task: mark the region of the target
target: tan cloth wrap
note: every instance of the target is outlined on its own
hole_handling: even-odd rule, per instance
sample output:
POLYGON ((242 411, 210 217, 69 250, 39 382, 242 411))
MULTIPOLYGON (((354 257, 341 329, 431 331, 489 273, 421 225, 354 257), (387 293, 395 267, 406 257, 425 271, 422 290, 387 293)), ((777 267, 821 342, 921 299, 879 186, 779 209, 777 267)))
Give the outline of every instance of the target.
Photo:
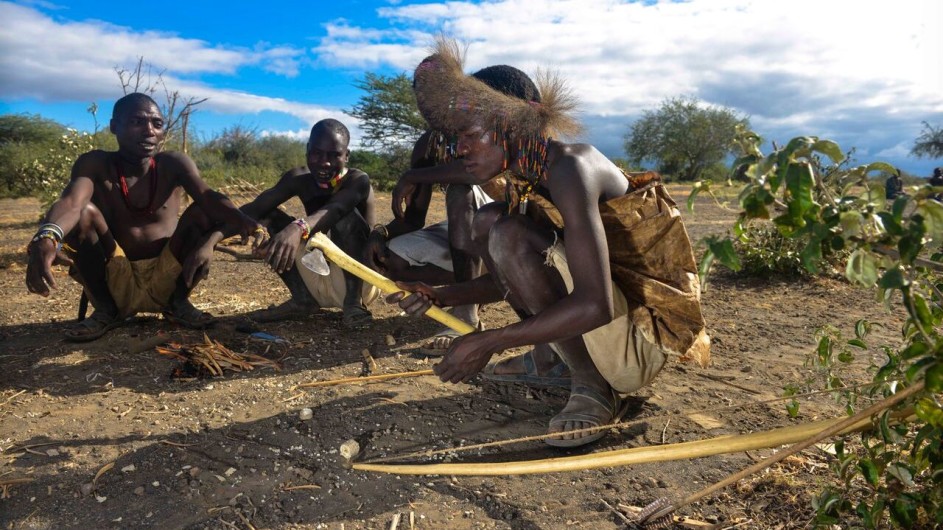
MULTIPOLYGON (((342 308, 346 292, 343 270, 333 262, 328 261, 330 271, 329 275, 322 276, 310 270, 302 264, 301 259, 306 253, 305 242, 300 242, 296 255, 295 264, 308 290, 322 308, 342 308)), ((362 300, 365 305, 371 303, 378 296, 380 291, 375 287, 367 282, 363 282, 362 295, 362 300)))
MULTIPOLYGON (((705 368, 710 362, 710 344, 700 306, 700 288, 693 250, 677 206, 661 182, 650 182, 624 195, 600 204, 600 214, 606 235, 612 279, 628 301, 630 319, 647 340, 660 346, 663 351, 681 356, 682 361, 695 361, 705 368)), ((553 204, 538 194, 532 192, 527 215, 538 222, 563 228, 562 217, 553 204)), ((634 173, 626 176, 631 182, 634 173)))
POLYGON ((139 312, 161 312, 167 307, 183 267, 166 245, 158 257, 132 261, 128 259, 121 248, 117 247, 115 253, 109 260, 106 267, 106 282, 122 318, 134 315, 139 312))
MULTIPOLYGON (((614 317, 609 323, 584 334, 583 339, 587 349, 596 367, 611 386, 619 393, 631 393, 649 384, 659 372, 665 363, 666 355, 658 346, 652 343, 630 319, 628 303, 618 286, 613 283, 613 295, 614 317)), ((556 268, 565 282, 568 292, 573 292, 573 281, 568 266, 564 243, 560 239, 546 251, 547 265, 556 268)))

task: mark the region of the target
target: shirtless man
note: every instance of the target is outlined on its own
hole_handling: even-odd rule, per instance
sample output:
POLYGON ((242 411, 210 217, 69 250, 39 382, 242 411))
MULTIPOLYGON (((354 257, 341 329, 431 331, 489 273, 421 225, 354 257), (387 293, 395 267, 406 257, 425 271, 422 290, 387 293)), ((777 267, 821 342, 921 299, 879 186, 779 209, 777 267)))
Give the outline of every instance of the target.
MULTIPOLYGON (((471 232, 472 220, 479 208, 504 194, 504 182, 496 178, 480 184, 465 171, 461 161, 455 157, 445 135, 435 131, 426 131, 414 145, 410 169, 401 175, 392 193, 393 220, 389 224, 375 226, 368 241, 368 265, 393 280, 422 282, 434 285, 464 282, 480 276, 483 271, 482 260, 472 251, 471 232), (432 190, 436 184, 445 186, 447 221, 425 226, 432 190)), ((540 102, 539 90, 523 72, 508 65, 494 65, 478 71, 471 75, 494 89, 523 100, 540 102)), ((435 335, 428 345, 420 349, 421 354, 443 356, 458 333, 447 328, 435 335)), ((479 326, 478 304, 453 307, 451 313, 474 327, 479 326)))
POLYGON ((94 340, 138 312, 162 312, 167 319, 199 329, 213 322, 211 316, 196 309, 188 300, 190 291, 198 281, 207 276, 210 254, 196 251, 214 226, 225 226, 227 231, 247 236, 262 234, 261 226, 243 214, 223 195, 211 189, 201 178, 193 161, 181 152, 157 152, 164 133, 164 119, 158 106, 147 94, 131 93, 115 102, 110 128, 120 146, 116 152, 97 150, 81 155, 73 166, 69 184, 47 213, 39 230, 28 246, 27 286, 29 291, 46 297, 57 284, 50 268, 57 258, 72 266, 70 272, 81 283, 95 310, 91 316, 65 331, 65 339, 73 341, 94 340), (193 204, 180 217, 181 187, 192 198, 193 204), (67 245, 67 253, 58 252, 67 245))
MULTIPOLYGON (((455 46, 446 42, 439 45, 440 61, 417 78, 417 91, 429 99, 426 118, 436 129, 456 131, 465 170, 481 182, 494 177, 506 167, 514 190, 510 203, 495 203, 482 208, 475 216, 472 235, 489 273, 465 284, 438 287, 404 282, 400 286, 414 294, 389 296, 411 315, 424 312, 431 304, 446 306, 506 300, 528 316, 520 322, 496 329, 472 333, 456 339, 434 372, 444 381, 455 383, 469 380, 485 367, 494 354, 522 345, 551 343, 571 372, 570 396, 564 409, 550 420, 548 445, 567 447, 583 445, 604 436, 604 430, 568 432, 600 427, 618 420, 623 411, 622 396, 649 384, 664 364, 668 354, 684 355, 706 364, 709 357, 709 343, 699 305, 699 286, 693 253, 678 210, 653 173, 627 176, 591 145, 562 143, 548 138, 550 130, 566 132, 577 128, 566 112, 572 107, 560 83, 549 82, 540 86, 542 104, 534 105, 513 101, 475 83, 460 81, 461 61, 455 46)), ((550 361, 538 357, 538 368, 549 366, 550 361)), ((513 361, 504 364, 505 370, 520 369, 513 361)))
POLYGON ((348 129, 336 119, 324 119, 312 126, 306 151, 307 165, 287 171, 275 185, 241 208, 245 214, 257 219, 268 228, 273 238, 256 250, 283 280, 291 294, 291 299, 280 306, 261 312, 253 317, 261 322, 306 316, 321 307, 343 307, 343 324, 348 327, 362 325, 371 321, 372 317, 364 304, 376 297, 377 290, 331 263, 330 275, 320 276, 310 271, 300 262, 308 237, 317 232, 328 233, 336 244, 350 256, 364 256, 367 237, 374 220, 374 198, 369 176, 361 170, 347 167, 350 135, 348 129), (295 220, 278 207, 293 197, 297 197, 304 206, 306 216, 295 220))

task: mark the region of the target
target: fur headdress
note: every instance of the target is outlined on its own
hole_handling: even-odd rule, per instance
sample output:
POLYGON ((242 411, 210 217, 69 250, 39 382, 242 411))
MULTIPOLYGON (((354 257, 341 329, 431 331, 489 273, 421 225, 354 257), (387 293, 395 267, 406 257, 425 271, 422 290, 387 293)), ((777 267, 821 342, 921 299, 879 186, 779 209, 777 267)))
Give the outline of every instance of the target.
POLYGON ((539 101, 526 101, 496 90, 477 78, 465 74, 463 69, 464 55, 454 39, 438 38, 432 54, 418 66, 414 75, 414 88, 421 113, 433 128, 446 133, 454 133, 468 125, 474 119, 483 119, 485 127, 493 127, 497 141, 524 141, 560 135, 571 136, 578 134, 582 128, 572 115, 577 106, 577 101, 559 76, 545 72, 538 73, 536 83, 540 94, 539 101))

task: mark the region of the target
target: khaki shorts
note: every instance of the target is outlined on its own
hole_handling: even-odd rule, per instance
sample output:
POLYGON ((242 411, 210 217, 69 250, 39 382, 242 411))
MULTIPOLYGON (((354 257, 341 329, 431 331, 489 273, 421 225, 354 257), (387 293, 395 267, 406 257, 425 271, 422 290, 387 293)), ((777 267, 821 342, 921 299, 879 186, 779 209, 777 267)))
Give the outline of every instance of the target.
POLYGON ((106 265, 106 281, 110 292, 116 303, 122 318, 134 315, 139 312, 161 312, 167 307, 181 272, 182 267, 167 245, 157 258, 130 261, 119 246, 106 265))
MULTIPOLYGON (((453 266, 448 231, 448 221, 443 221, 402 235, 394 238, 387 243, 388 249, 406 261, 413 266, 433 265, 445 270, 452 272, 453 266)), ((493 201, 480 186, 474 185, 470 187, 474 195, 476 210, 493 201)))
MULTIPOLYGON (((621 290, 613 283, 613 295, 614 317, 609 323, 584 334, 583 339, 587 349, 596 367, 611 386, 618 392, 625 394, 633 392, 649 384, 664 366, 667 356, 662 349, 645 338, 638 327, 630 321, 627 301, 621 290)), ((569 270, 563 241, 559 240, 546 251, 547 265, 556 268, 565 282, 568 292, 572 292, 573 280, 569 270)))
MULTIPOLYGON (((299 246, 296 255, 295 264, 308 290, 322 308, 342 308, 346 292, 346 286, 342 269, 334 263, 329 261, 330 273, 324 276, 318 274, 308 269, 301 261, 306 252, 305 247, 307 243, 303 241, 299 246)), ((365 305, 371 303, 380 293, 379 289, 364 281, 362 289, 362 300, 365 305)))

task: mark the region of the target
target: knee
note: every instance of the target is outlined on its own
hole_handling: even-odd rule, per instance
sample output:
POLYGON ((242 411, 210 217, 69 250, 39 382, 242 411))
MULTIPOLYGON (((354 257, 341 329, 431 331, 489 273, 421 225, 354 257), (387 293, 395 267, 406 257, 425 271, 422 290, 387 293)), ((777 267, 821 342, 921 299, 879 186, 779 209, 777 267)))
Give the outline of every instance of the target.
POLYGON ((492 226, 500 219, 504 216, 506 205, 505 203, 490 203, 480 208, 475 215, 471 227, 471 240, 475 245, 487 243, 492 226))
POLYGON ((334 240, 338 242, 344 241, 365 243, 370 231, 370 227, 358 211, 354 210, 338 220, 331 229, 334 240))
POLYGON ((98 234, 105 234, 108 230, 107 224, 102 213, 95 205, 90 202, 82 209, 78 222, 73 230, 73 234, 79 241, 96 240, 98 234))
POLYGON ((490 256, 495 263, 519 263, 525 253, 529 252, 527 234, 528 230, 521 218, 517 216, 503 216, 493 222, 489 231, 487 248, 490 256))

